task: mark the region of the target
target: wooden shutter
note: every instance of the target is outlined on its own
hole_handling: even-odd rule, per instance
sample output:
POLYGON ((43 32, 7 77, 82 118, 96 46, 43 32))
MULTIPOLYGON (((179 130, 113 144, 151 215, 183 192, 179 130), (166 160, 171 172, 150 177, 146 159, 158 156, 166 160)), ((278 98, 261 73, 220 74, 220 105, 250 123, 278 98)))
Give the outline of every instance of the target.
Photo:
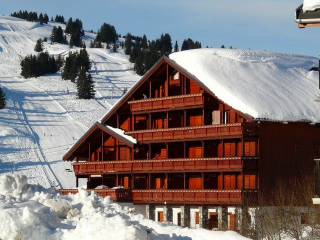
POLYGON ((189 180, 189 189, 202 189, 202 178, 190 177, 189 180))
POLYGON ((163 222, 163 211, 159 211, 158 214, 158 220, 159 222, 163 222))
POLYGON ((230 110, 230 123, 236 123, 236 114, 234 110, 230 110))
POLYGON ((156 178, 155 181, 155 186, 156 184, 155 188, 157 189, 161 189, 163 185, 163 183, 162 178, 156 178))
POLYGON ((125 185, 122 187, 126 188, 129 188, 129 177, 124 177, 124 181, 123 185, 125 185))
POLYGON ((129 160, 130 156, 129 158, 130 153, 129 149, 126 147, 120 147, 120 154, 119 159, 122 160, 129 160))
POLYGON ((199 216, 199 212, 195 212, 195 224, 199 224, 200 221, 199 216))
POLYGON ((244 189, 255 189, 256 187, 256 182, 255 184, 256 178, 256 176, 254 175, 245 175, 244 184, 244 186, 245 184, 244 189))
POLYGON ((229 224, 230 222, 229 229, 231 230, 235 230, 235 214, 229 213, 229 224))
POLYGON ((224 156, 227 157, 231 156, 231 143, 224 143, 224 156))

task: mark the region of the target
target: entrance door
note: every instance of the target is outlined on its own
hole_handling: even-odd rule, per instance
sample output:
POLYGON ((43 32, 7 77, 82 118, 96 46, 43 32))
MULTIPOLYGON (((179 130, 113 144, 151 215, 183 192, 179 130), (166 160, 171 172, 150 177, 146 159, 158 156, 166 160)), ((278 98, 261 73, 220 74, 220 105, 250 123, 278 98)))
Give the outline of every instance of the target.
POLYGON ((209 228, 210 230, 214 228, 218 228, 218 215, 215 213, 208 213, 210 214, 209 221, 209 228))
POLYGON ((159 211, 158 214, 158 220, 159 222, 163 222, 163 211, 159 211))

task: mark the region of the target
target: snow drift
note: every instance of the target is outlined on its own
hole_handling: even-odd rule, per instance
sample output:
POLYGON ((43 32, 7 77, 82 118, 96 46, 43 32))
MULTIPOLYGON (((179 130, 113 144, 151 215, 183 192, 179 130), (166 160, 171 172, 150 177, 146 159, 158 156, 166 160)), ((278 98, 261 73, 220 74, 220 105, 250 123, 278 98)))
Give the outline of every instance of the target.
POLYGON ((79 193, 67 196, 58 194, 54 188, 46 189, 40 186, 28 184, 26 176, 12 175, 2 175, 0 178, 0 239, 13 240, 18 239, 23 240, 27 239, 40 240, 45 239, 49 240, 58 239, 67 240, 96 239, 123 240, 146 239, 154 240, 179 239, 200 239, 204 240, 209 239, 230 239, 247 239, 232 231, 222 232, 218 231, 214 232, 202 229, 193 229, 183 228, 169 224, 156 222, 146 219, 141 214, 133 214, 131 210, 127 207, 122 207, 116 203, 113 203, 108 197, 103 198, 94 192, 89 193, 85 190, 79 188, 79 193))

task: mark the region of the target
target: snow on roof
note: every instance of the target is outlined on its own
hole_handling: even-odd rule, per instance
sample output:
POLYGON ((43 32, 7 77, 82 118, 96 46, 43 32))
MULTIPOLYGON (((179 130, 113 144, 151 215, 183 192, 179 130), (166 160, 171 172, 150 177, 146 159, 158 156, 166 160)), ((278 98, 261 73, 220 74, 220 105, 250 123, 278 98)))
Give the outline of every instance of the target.
POLYGON ((194 80, 200 81, 215 95, 221 100, 232 107, 256 119, 266 119, 276 121, 305 121, 320 122, 320 105, 314 101, 318 94, 318 72, 310 72, 309 69, 313 66, 318 65, 318 60, 312 57, 290 54, 261 51, 242 50, 232 49, 198 49, 173 53, 169 57, 197 79, 194 80))
POLYGON ((129 141, 134 144, 138 143, 137 142, 137 140, 132 137, 128 135, 126 135, 124 130, 118 128, 114 128, 108 125, 106 125, 106 129, 107 128, 112 131, 116 134, 121 136, 129 141))
POLYGON ((304 13, 306 11, 313 11, 319 8, 320 8, 320 0, 304 0, 303 7, 303 9, 304 13))

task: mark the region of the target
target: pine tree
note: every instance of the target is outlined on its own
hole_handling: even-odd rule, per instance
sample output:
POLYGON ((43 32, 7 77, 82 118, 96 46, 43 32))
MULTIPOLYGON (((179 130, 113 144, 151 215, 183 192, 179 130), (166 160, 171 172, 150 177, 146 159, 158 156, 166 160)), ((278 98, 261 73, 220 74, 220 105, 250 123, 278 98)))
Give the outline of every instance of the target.
POLYGON ((177 39, 174 46, 174 52, 178 52, 179 50, 177 39))
POLYGON ((79 76, 77 82, 77 89, 78 93, 77 94, 79 99, 89 99, 94 98, 95 94, 94 86, 93 82, 92 77, 89 73, 87 76, 85 69, 83 68, 81 68, 79 74, 79 76))
POLYGON ((40 24, 43 25, 44 21, 44 18, 42 13, 41 12, 38 19, 40 24))
POLYGON ((46 23, 47 24, 49 20, 49 18, 47 14, 44 14, 44 23, 46 23))
POLYGON ((1 86, 0 87, 0 109, 1 109, 5 108, 6 104, 6 98, 5 97, 6 95, 1 86))
POLYGON ((126 55, 130 55, 131 53, 132 39, 132 35, 129 33, 127 33, 125 40, 124 46, 125 48, 125 53, 126 55))
POLYGON ((59 43, 65 43, 65 39, 64 37, 62 28, 59 25, 57 28, 55 25, 53 29, 50 38, 51 36, 51 42, 54 43, 54 42, 59 43))
POLYGON ((21 75, 25 78, 29 78, 38 76, 37 75, 37 61, 36 57, 32 55, 28 55, 22 60, 20 64, 21 66, 21 75))
POLYGON ((223 46, 222 44, 221 48, 225 48, 224 44, 223 46))
POLYGON ((42 52, 43 50, 43 45, 41 37, 39 40, 38 38, 36 45, 34 49, 34 51, 38 52, 42 52))

